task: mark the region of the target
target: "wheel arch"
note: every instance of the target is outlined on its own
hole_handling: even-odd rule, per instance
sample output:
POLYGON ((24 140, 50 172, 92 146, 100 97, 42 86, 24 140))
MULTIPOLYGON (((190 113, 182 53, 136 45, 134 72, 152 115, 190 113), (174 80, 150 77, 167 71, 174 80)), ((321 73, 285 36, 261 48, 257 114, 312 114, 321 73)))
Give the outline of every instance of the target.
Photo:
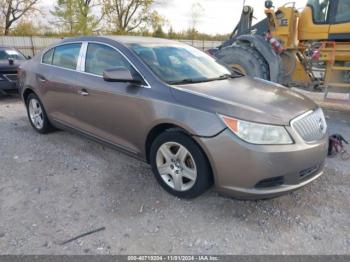
POLYGON ((282 65, 282 60, 279 55, 276 54, 273 50, 269 43, 261 36, 257 35, 243 35, 236 38, 235 44, 239 45, 244 44, 249 44, 253 46, 263 57, 265 59, 269 66, 270 72, 270 80, 274 82, 279 83, 281 79, 282 65))
POLYGON ((29 95, 33 93, 33 94, 37 95, 36 93, 32 88, 28 87, 23 91, 22 96, 24 103, 27 103, 27 99, 29 95))
POLYGON ((153 127, 148 134, 146 139, 145 146, 146 160, 149 165, 150 163, 150 156, 151 146, 153 142, 158 136, 164 132, 171 131, 175 131, 182 132, 186 134, 193 139, 194 143, 198 145, 198 146, 202 151, 207 160, 208 165, 209 165, 212 182, 213 183, 215 184, 216 180, 216 175, 213 168, 210 157, 209 158, 208 153, 207 151, 198 140, 194 136, 194 135, 184 128, 178 125, 171 123, 160 123, 153 127))
POLYGON ((154 140, 162 133, 168 131, 177 131, 182 132, 186 134, 191 137, 192 137, 193 141, 197 144, 204 154, 207 159, 210 169, 211 176, 213 180, 214 184, 215 182, 215 176, 211 161, 210 160, 207 150, 199 143, 197 139, 193 138, 193 134, 184 128, 180 126, 173 123, 159 123, 152 128, 148 134, 145 143, 145 154, 147 163, 150 163, 150 156, 151 146, 154 140))
POLYGON ((145 154, 147 163, 150 163, 150 152, 151 146, 154 140, 162 133, 166 131, 172 130, 176 131, 180 131, 185 133, 190 136, 192 134, 185 129, 184 128, 172 123, 160 123, 156 125, 148 132, 145 143, 145 154))

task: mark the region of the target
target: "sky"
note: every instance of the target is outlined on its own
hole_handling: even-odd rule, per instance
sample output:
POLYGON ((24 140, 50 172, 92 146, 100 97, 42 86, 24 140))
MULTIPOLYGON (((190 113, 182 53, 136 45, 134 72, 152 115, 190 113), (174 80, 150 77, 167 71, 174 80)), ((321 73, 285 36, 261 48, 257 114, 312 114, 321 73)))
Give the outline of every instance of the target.
MULTIPOLYGON (((191 24, 191 8, 194 3, 200 3, 203 8, 202 15, 198 22, 197 28, 201 32, 212 34, 226 34, 231 33, 238 22, 240 17, 244 1, 246 5, 251 5, 255 11, 254 15, 257 19, 256 22, 264 18, 265 18, 264 9, 264 0, 167 0, 163 0, 164 4, 155 6, 155 9, 168 20, 169 24, 171 24, 175 31, 179 31, 186 30, 191 24)), ((56 1, 54 0, 42 0, 42 4, 45 10, 48 10, 53 7, 56 1)), ((274 6, 279 7, 291 0, 274 0, 274 6)), ((307 0, 294 0, 298 8, 303 8, 305 5, 307 0)))
MULTIPOLYGON (((217 34, 215 33, 223 34, 232 32, 239 20, 242 10, 244 0, 171 0, 167 0, 167 4, 163 6, 157 7, 157 11, 167 19, 176 31, 180 31, 188 28, 191 22, 191 8, 194 2, 199 2, 203 8, 203 14, 198 23, 198 27, 199 31, 211 34, 217 34)), ((264 9, 265 0, 246 0, 244 4, 253 6, 255 11, 254 15, 258 21, 265 18, 264 9)), ((289 0, 275 0, 273 4, 277 7, 291 1, 289 0)), ((297 7, 304 7, 306 3, 306 0, 295 0, 297 7)))

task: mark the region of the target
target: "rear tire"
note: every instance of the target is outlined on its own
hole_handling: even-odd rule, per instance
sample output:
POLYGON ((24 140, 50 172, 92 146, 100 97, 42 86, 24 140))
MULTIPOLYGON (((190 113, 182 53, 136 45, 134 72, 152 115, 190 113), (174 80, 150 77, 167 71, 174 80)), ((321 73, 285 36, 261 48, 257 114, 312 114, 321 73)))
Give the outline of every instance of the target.
POLYGON ((26 102, 27 114, 30 122, 32 126, 38 133, 45 134, 53 131, 54 129, 50 122, 49 121, 45 110, 44 107, 39 98, 36 94, 32 93, 27 97, 26 102))
POLYGON ((154 175, 161 186, 169 193, 179 198, 190 199, 197 197, 204 193, 212 184, 212 178, 211 169, 206 156, 202 150, 192 138, 180 131, 166 131, 159 135, 152 144, 150 154, 150 162, 154 175))
POLYGON ((216 56, 220 62, 235 70, 239 71, 243 74, 252 77, 256 77, 261 78, 266 80, 270 80, 269 65, 263 57, 255 48, 248 46, 241 46, 236 45, 228 47, 221 49, 216 56))

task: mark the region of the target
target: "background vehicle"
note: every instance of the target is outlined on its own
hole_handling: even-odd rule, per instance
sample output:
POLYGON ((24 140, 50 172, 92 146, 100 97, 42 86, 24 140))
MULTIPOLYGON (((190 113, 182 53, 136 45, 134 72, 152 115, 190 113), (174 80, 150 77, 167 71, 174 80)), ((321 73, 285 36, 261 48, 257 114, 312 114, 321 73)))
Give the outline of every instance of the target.
POLYGON ((21 52, 16 49, 8 47, 0 47, 0 96, 1 94, 5 95, 9 92, 17 92, 18 88, 17 87, 17 80, 18 78, 17 74, 17 70, 20 64, 24 62, 26 58, 21 52))
POLYGON ((267 18, 254 26, 252 26, 253 8, 248 6, 244 7, 241 20, 228 41, 214 51, 215 56, 222 62, 243 73, 286 85, 286 86, 319 87, 335 87, 339 90, 348 92, 350 87, 350 0, 309 0, 305 9, 300 12, 296 8, 294 2, 275 9, 271 0, 265 2, 267 18))

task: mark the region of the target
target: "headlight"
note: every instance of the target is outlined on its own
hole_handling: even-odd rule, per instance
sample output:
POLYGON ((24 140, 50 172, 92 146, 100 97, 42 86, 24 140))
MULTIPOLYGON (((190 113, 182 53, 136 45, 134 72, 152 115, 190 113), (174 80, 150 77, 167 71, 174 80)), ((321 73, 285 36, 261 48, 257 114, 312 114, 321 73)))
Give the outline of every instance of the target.
POLYGON ((276 126, 256 123, 244 121, 229 117, 220 115, 221 118, 228 128, 235 134, 240 138, 245 141, 252 144, 269 145, 274 145, 293 144, 293 141, 287 131, 283 126, 276 126))

